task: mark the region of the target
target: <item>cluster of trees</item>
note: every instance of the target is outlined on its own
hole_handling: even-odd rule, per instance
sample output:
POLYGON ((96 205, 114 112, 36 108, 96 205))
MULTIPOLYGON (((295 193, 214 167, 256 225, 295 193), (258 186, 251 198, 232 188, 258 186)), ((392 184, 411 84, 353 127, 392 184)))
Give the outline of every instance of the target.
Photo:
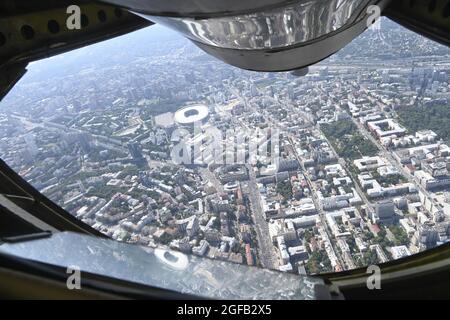
POLYGON ((353 234, 352 237, 346 239, 346 241, 350 249, 351 253, 353 253, 358 252, 356 242, 353 234))
POLYGON ((378 151, 377 147, 373 143, 362 136, 357 127, 351 120, 342 120, 332 123, 322 125, 322 130, 326 137, 329 139, 339 156, 351 160, 357 159, 363 156, 374 156, 378 151))
POLYGON ((400 108, 397 112, 399 118, 399 122, 407 128, 411 132, 416 132, 420 130, 432 130, 441 138, 448 142, 450 141, 450 126, 448 125, 450 120, 450 105, 434 104, 435 105, 423 106, 409 106, 400 108))
POLYGON ((285 200, 291 199, 293 195, 292 191, 292 187, 289 181, 282 181, 277 184, 276 192, 282 195, 285 200))
POLYGON ((170 100, 172 99, 158 98, 154 98, 156 99, 146 100, 145 107, 141 108, 141 117, 145 120, 151 119, 154 116, 167 112, 173 112, 177 111, 183 103, 176 103, 170 100))
POLYGON ((408 236, 404 230, 401 227, 397 226, 392 226, 390 229, 390 230, 395 237, 395 245, 399 246, 400 245, 408 245, 410 241, 408 236))
POLYGON ((378 259, 377 254, 375 250, 367 250, 363 255, 361 260, 362 264, 361 266, 368 266, 378 264, 378 259))
POLYGON ((93 188, 87 193, 86 197, 94 196, 108 200, 111 199, 114 194, 118 192, 126 194, 128 188, 109 186, 104 185, 106 186, 101 186, 93 188))
POLYGON ((129 175, 133 176, 135 175, 139 175, 139 169, 134 165, 128 165, 130 166, 126 166, 118 176, 119 179, 123 179, 129 175))
POLYGON ((305 230, 303 237, 304 237, 305 242, 308 242, 309 243, 314 236, 314 232, 315 231, 307 229, 309 230, 305 230))
POLYGON ((386 235, 387 235, 386 231, 383 229, 381 229, 381 230, 373 240, 374 243, 379 245, 384 248, 393 246, 393 243, 388 239, 386 235))
POLYGON ((373 178, 379 182, 383 187, 394 185, 396 185, 400 183, 403 183, 407 181, 402 175, 398 174, 387 176, 383 176, 385 177, 380 176, 377 171, 373 171, 372 174, 373 178))
POLYGON ((306 269, 309 275, 310 274, 316 274, 329 272, 333 271, 332 268, 331 263, 325 251, 314 251, 310 256, 310 257, 306 265, 306 269))
POLYGON ((76 182, 80 180, 83 181, 89 178, 93 177, 97 177, 107 172, 107 170, 103 169, 97 169, 99 170, 91 171, 79 171, 73 175, 66 179, 68 180, 65 181, 65 185, 69 185, 76 182))

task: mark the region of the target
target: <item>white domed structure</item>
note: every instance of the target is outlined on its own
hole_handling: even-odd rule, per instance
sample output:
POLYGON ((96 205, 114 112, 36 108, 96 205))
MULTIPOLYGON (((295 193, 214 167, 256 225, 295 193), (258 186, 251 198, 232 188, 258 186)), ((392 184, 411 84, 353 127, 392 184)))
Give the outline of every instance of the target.
POLYGON ((189 264, 189 260, 187 256, 184 254, 180 252, 169 250, 158 248, 155 249, 155 254, 159 261, 163 263, 169 267, 178 270, 183 270, 187 268, 189 264))
POLYGON ((207 106, 200 104, 192 105, 180 109, 176 112, 174 116, 175 122, 181 125, 192 125, 197 122, 205 120, 209 116, 209 111, 207 106))

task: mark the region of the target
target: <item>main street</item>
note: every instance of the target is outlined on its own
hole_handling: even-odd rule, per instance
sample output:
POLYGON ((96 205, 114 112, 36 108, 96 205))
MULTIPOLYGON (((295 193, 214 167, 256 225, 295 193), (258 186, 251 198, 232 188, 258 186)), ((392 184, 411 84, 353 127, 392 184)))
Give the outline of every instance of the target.
MULTIPOLYGON (((309 187, 311 191, 311 195, 315 206, 318 212, 321 224, 329 239, 333 239, 333 235, 331 231, 328 227, 328 224, 326 220, 326 213, 323 209, 318 198, 317 193, 318 191, 315 185, 312 181, 310 175, 304 166, 303 162, 298 154, 293 141, 294 137, 291 135, 289 135, 289 142, 293 150, 295 156, 297 160, 301 165, 306 179, 309 187)), ((334 242, 330 240, 330 242, 333 251, 338 260, 338 264, 337 269, 344 270, 345 264, 341 256, 338 251, 334 242)))
MULTIPOLYGON (((261 196, 258 187, 257 188, 256 176, 252 165, 246 165, 249 172, 249 179, 248 183, 241 183, 243 193, 248 196, 251 211, 255 227, 258 245, 258 254, 261 264, 265 268, 274 269, 278 269, 279 264, 278 259, 278 255, 270 237, 268 224, 261 203, 261 196)), ((245 98, 240 95, 238 90, 234 88, 230 88, 230 90, 243 104, 247 104, 245 98)), ((237 119, 238 124, 242 126, 242 128, 248 132, 252 132, 252 130, 242 119, 238 118, 237 119)), ((250 106, 255 111, 257 110, 252 106, 250 106)))
MULTIPOLYGON (((318 211, 321 222, 321 224, 329 239, 334 239, 326 221, 326 214, 321 207, 317 194, 317 190, 312 182, 308 173, 302 165, 303 171, 308 184, 311 191, 314 204, 318 211)), ((257 224, 263 223, 263 221, 267 224, 261 208, 259 191, 254 184, 256 188, 249 190, 250 197, 254 199, 251 201, 257 205, 252 208, 256 216, 264 218, 254 222, 257 224)), ((279 100, 268 96, 269 100, 283 108, 289 106, 289 111, 297 113, 300 117, 304 119, 306 123, 312 126, 313 124, 307 114, 300 110, 290 103, 283 103, 279 100)), ((334 253, 338 259, 337 263, 338 263, 337 269, 345 270, 344 269, 345 264, 333 241, 330 241, 334 253)), ((274 120, 271 116, 265 116, 266 121, 270 124, 272 128, 276 128, 282 132, 286 133, 280 126, 278 121, 274 120)), ((288 139, 294 152, 295 157, 300 164, 302 164, 302 162, 295 148, 295 144, 292 142, 295 137, 291 134, 288 134, 288 139)), ((242 102, 246 99, 238 95, 238 90, 231 90, 242 102)), ((256 112, 259 111, 253 106, 248 106, 256 112)), ((270 246, 275 255, 274 247, 270 242, 270 246)), ((268 248, 264 248, 264 252, 270 252, 268 248)), ((264 228, 260 231, 264 232, 264 228)))
POLYGON ((249 171, 249 180, 247 185, 243 190, 248 196, 254 221, 258 244, 259 257, 263 267, 271 269, 278 269, 278 265, 279 265, 276 252, 269 233, 268 223, 262 208, 261 197, 257 186, 255 173, 252 166, 248 165, 247 167, 249 171))

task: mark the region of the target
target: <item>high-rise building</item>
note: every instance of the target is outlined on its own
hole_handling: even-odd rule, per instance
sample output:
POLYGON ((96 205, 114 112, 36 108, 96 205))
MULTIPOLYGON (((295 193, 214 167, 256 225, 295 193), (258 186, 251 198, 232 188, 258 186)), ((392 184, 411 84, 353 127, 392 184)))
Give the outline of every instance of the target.
POLYGON ((31 134, 27 134, 23 137, 26 145, 27 150, 32 157, 36 156, 38 153, 38 149, 35 141, 35 137, 31 134))
POLYGON ((374 222, 377 222, 381 224, 391 224, 394 222, 395 216, 395 205, 393 201, 389 200, 388 201, 384 201, 380 202, 375 205, 375 217, 374 222))
POLYGON ((143 155, 141 146, 138 142, 134 141, 132 141, 127 144, 127 145, 129 152, 133 159, 133 161, 136 165, 141 166, 146 164, 146 160, 143 155))

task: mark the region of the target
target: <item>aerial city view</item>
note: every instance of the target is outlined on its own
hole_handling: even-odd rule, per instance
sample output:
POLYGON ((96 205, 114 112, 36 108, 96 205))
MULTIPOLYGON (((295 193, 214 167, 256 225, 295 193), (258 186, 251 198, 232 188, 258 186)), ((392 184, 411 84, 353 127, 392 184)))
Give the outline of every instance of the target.
POLYGON ((368 30, 337 54, 309 68, 304 77, 288 73, 257 73, 232 67, 206 54, 186 39, 160 26, 153 26, 124 36, 31 64, 27 73, 0 104, 0 157, 34 187, 80 220, 116 240, 153 247, 161 246, 202 257, 302 274, 313 274, 348 270, 398 259, 438 246, 448 241, 450 232, 450 49, 428 40, 387 20, 382 20, 380 28, 368 30))

